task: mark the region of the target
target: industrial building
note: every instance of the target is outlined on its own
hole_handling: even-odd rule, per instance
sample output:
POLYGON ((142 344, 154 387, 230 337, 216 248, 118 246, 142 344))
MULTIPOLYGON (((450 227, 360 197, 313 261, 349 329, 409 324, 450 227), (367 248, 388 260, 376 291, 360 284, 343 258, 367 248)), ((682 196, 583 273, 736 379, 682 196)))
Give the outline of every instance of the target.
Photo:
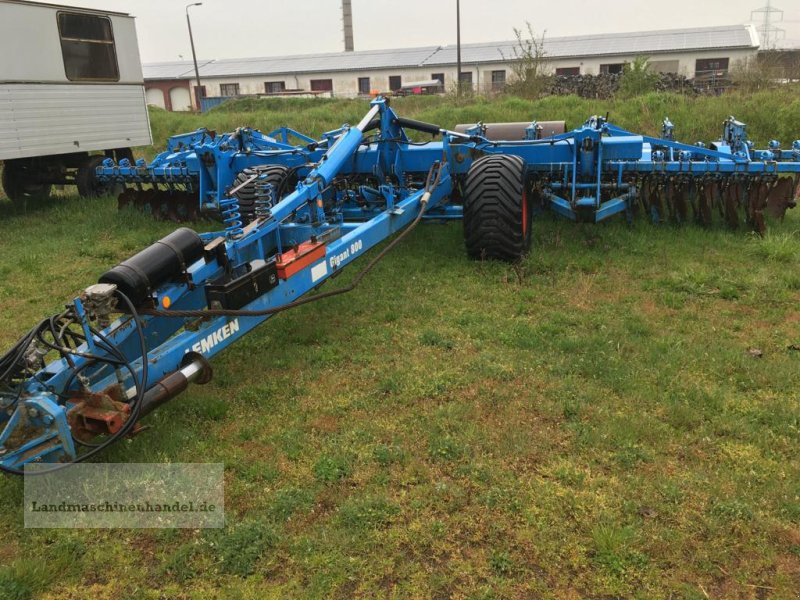
MULTIPOLYGON (((439 81, 442 89, 450 89, 456 82, 456 45, 301 55, 277 57, 210 60, 198 61, 203 96, 224 97, 251 95, 313 94, 340 97, 366 96, 377 92, 396 91, 411 82, 439 81)), ((622 72, 624 64, 640 56, 649 56, 651 68, 659 72, 676 73, 687 77, 724 76, 736 63, 756 56, 759 48, 758 33, 753 25, 725 26, 552 38, 544 38, 547 67, 555 74, 568 75, 622 72)), ((481 92, 500 91, 513 77, 516 41, 462 45, 461 81, 481 92)), ((191 61, 144 64, 148 103, 171 110, 188 110, 192 101, 190 92, 194 77, 194 66, 191 61)))

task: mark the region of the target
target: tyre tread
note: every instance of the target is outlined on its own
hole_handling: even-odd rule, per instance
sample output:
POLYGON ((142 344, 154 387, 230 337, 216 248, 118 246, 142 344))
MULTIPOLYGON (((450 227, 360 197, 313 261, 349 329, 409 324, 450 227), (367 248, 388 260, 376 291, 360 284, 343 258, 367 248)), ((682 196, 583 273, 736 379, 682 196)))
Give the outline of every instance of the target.
POLYGON ((509 155, 489 155, 478 159, 470 169, 465 182, 464 215, 464 235, 468 256, 474 259, 494 259, 511 262, 519 260, 530 248, 530 233, 523 235, 523 199, 525 195, 525 163, 520 157, 509 155))
MULTIPOLYGON (((262 165, 255 167, 250 167, 246 168, 237 175, 233 183, 234 188, 240 185, 256 174, 266 174, 266 181, 273 185, 273 189, 280 190, 290 175, 290 170, 284 166, 280 165, 262 165)), ((239 211, 242 217, 243 223, 247 224, 255 219, 255 205, 257 197, 255 182, 252 182, 236 192, 236 196, 239 202, 239 211)), ((292 183, 291 179, 288 183, 292 183)))

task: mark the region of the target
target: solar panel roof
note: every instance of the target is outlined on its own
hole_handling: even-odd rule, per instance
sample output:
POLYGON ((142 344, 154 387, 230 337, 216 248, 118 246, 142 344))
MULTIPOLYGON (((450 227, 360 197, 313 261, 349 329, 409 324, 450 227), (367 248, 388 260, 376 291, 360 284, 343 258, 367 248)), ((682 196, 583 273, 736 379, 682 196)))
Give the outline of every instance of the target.
MULTIPOLYGON (((643 55, 668 52, 757 47, 758 39, 754 29, 748 25, 725 26, 674 30, 668 30, 551 38, 544 38, 545 55, 550 58, 564 58, 609 55, 643 55)), ((505 41, 492 43, 462 44, 462 62, 469 63, 492 62, 513 58, 517 41, 505 41)), ((444 48, 429 59, 425 64, 452 64, 456 62, 456 47, 451 45, 444 48)))
MULTIPOLYGON (((452 65, 456 63, 456 45, 377 50, 199 61, 200 77, 219 77, 370 70, 452 65)), ((605 55, 649 55, 658 53, 759 47, 758 36, 753 26, 741 25, 726 26, 550 38, 544 40, 546 56, 553 59, 605 55)), ((512 59, 517 44, 514 40, 488 43, 462 44, 462 62, 468 64, 495 62, 512 59)), ((193 78, 194 67, 191 61, 143 64, 145 80, 193 78)))

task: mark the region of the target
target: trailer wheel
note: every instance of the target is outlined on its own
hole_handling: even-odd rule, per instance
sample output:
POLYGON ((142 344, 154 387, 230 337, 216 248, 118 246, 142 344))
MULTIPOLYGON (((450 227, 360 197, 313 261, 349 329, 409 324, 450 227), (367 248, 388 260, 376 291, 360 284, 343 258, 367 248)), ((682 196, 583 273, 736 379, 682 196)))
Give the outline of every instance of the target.
POLYGON ((75 176, 75 182, 77 186, 79 194, 82 198, 96 198, 110 195, 114 195, 115 190, 113 186, 101 183, 96 177, 96 169, 101 166, 106 157, 102 155, 89 155, 82 163, 75 176))
POLYGON ((32 175, 28 165, 14 160, 8 160, 4 162, 2 172, 2 187, 5 194, 12 202, 21 202, 28 198, 49 196, 52 186, 48 184, 37 182, 35 177, 32 175))
MULTIPOLYGON (((297 182, 297 176, 286 167, 279 165, 265 165, 245 169, 237 175, 233 183, 233 189, 257 174, 264 176, 259 182, 272 184, 275 204, 294 188, 297 182)), ((255 219, 257 192, 256 181, 252 181, 240 189, 235 194, 239 202, 239 210, 244 224, 249 223, 255 219)))
POLYGON ((525 163, 520 157, 509 155, 489 155, 479 159, 471 166, 464 184, 464 235, 468 256, 473 259, 494 259, 512 262, 519 260, 529 251, 531 244, 532 207, 525 183, 525 163))

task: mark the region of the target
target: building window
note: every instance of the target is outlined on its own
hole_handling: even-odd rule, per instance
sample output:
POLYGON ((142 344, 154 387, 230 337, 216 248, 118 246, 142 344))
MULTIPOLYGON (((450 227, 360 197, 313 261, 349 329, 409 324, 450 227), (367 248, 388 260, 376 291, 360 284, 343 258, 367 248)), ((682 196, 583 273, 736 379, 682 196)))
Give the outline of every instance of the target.
POLYGON ((556 68, 555 73, 558 76, 572 76, 580 74, 580 67, 562 67, 560 68, 556 68))
POLYGON ((333 83, 331 79, 319 79, 317 80, 310 80, 310 85, 311 91, 324 92, 329 92, 333 91, 333 83))
POLYGON ((458 85, 461 91, 471 91, 473 88, 473 75, 471 71, 467 72, 461 72, 459 75, 459 80, 458 85))
POLYGON ((239 83, 229 83, 225 84, 220 84, 220 95, 224 97, 233 97, 239 95, 240 91, 239 83))
POLYGON ((265 90, 265 94, 279 94, 285 91, 286 87, 284 81, 274 81, 270 82, 264 82, 265 90))
POLYGON ((389 87, 390 91, 396 91, 402 88, 402 77, 399 75, 389 76, 389 87))
POLYGON ((433 73, 431 76, 431 80, 438 80, 443 88, 445 81, 445 74, 443 73, 433 73))
POLYGON ((492 90, 500 90, 504 88, 506 83, 506 70, 493 70, 491 73, 491 78, 492 90))
POLYGON ((700 59, 696 60, 695 73, 697 77, 705 76, 706 77, 721 77, 727 74, 729 67, 729 58, 711 58, 709 59, 700 59))
POLYGON ((111 22, 108 18, 94 15, 59 12, 57 16, 66 77, 71 81, 119 81, 119 72, 111 22))
POLYGON ((624 68, 624 63, 615 63, 611 64, 600 64, 600 74, 619 74, 623 72, 624 68))
POLYGON ((362 95, 369 95, 371 91, 370 81, 370 77, 359 77, 358 80, 358 93, 362 95))

